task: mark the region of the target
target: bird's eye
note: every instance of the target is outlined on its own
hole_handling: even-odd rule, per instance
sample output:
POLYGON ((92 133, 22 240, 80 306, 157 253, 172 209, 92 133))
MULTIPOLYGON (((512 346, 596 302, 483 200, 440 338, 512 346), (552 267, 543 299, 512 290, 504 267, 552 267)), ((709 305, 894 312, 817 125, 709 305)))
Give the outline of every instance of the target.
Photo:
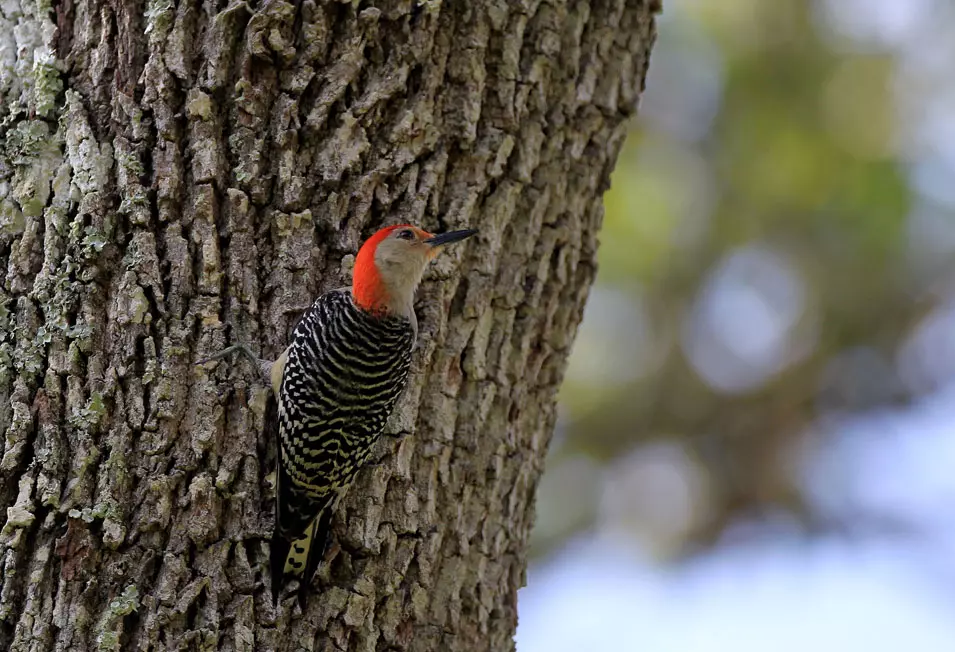
POLYGON ((405 240, 414 240, 414 233, 409 229, 403 229, 398 232, 397 238, 405 240))

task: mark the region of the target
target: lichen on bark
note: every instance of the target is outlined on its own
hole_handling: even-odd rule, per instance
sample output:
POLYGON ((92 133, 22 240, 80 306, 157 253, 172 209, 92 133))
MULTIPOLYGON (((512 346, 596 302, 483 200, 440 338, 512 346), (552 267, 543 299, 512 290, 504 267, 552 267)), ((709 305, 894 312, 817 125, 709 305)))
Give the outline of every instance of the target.
POLYGON ((595 268, 600 199, 640 91, 654 34, 652 2, 327 2, 152 0, 146 3, 0 0, 0 425, 4 433, 0 472, 4 520, 0 535, 0 648, 15 650, 486 650, 511 649, 536 485, 555 418, 555 397, 595 268), (410 385, 371 466, 364 472, 337 515, 334 549, 303 614, 291 599, 273 610, 266 586, 274 459, 264 427, 266 391, 256 371, 240 361, 199 366, 195 363, 237 340, 272 358, 282 349, 298 316, 320 292, 346 284, 360 241, 381 224, 401 221, 436 230, 474 225, 479 238, 436 261, 416 302, 421 334, 410 385))

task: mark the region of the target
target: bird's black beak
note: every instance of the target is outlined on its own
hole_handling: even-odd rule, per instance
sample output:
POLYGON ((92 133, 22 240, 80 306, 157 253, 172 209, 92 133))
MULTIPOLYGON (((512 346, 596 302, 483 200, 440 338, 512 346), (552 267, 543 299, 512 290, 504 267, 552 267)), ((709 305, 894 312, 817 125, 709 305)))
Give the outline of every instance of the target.
POLYGON ((453 231, 435 235, 423 241, 426 244, 435 247, 463 240, 477 233, 477 230, 471 229, 467 229, 463 230, 453 231))

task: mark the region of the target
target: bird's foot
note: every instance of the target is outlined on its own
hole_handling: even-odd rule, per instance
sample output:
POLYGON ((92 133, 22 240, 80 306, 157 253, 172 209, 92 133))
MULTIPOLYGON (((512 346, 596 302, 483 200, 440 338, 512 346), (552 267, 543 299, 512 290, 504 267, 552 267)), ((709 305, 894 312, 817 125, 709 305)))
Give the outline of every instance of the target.
POLYGON ((270 380, 270 375, 273 362, 259 358, 252 351, 246 344, 240 343, 228 347, 223 350, 196 363, 198 367, 210 362, 219 360, 235 353, 239 353, 253 364, 266 380, 270 380))

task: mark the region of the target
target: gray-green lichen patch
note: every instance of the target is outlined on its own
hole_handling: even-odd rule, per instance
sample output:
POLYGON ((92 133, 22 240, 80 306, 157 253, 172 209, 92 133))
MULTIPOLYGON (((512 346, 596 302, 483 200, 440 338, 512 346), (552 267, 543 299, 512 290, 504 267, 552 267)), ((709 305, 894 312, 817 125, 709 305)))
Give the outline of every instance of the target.
POLYGON ((175 3, 171 0, 150 0, 145 11, 146 23, 144 32, 149 38, 151 43, 154 41, 159 42, 164 39, 168 34, 173 25, 175 18, 175 3))
POLYGON ((144 339, 143 344, 143 352, 145 361, 142 379, 143 386, 153 383, 157 376, 157 357, 156 346, 154 338, 150 336, 144 339))
POLYGON ((337 182, 341 180, 343 174, 357 166, 365 153, 369 150, 370 145, 365 131, 349 112, 339 117, 341 124, 332 137, 332 142, 321 150, 316 162, 322 178, 326 182, 337 182))
POLYGON ((294 4, 281 0, 265 3, 263 7, 251 17, 247 29, 247 42, 250 52, 255 56, 265 59, 272 60, 273 54, 284 64, 289 65, 294 59, 296 52, 292 45, 294 38, 292 31, 296 10, 294 4))
POLYGON ((252 15, 253 11, 247 2, 243 1, 232 0, 226 8, 216 14, 212 23, 209 37, 205 41, 205 56, 207 63, 205 74, 201 85, 205 88, 212 90, 221 88, 227 83, 231 69, 234 45, 241 35, 241 29, 244 25, 243 21, 252 15))
POLYGON ((149 302, 142 287, 136 286, 129 301, 130 313, 130 318, 132 323, 140 324, 145 323, 148 325, 152 320, 152 316, 149 312, 149 302))
POLYGON ((206 546, 217 538, 220 523, 222 508, 222 502, 217 493, 213 479, 209 474, 203 473, 196 476, 190 484, 189 489, 189 517, 187 521, 187 534, 200 547, 206 546))
POLYGON ((50 0, 7 0, 0 4, 0 94, 5 100, 0 106, 0 118, 21 108, 29 109, 36 115, 47 117, 55 113, 56 98, 62 90, 61 65, 56 58, 52 47, 56 32, 56 24, 51 20, 50 0))
MULTIPOLYGON (((57 99, 63 88, 61 65, 50 47, 45 45, 35 53, 33 72, 34 85, 33 90, 33 109, 36 114, 43 117, 51 117, 55 112, 57 99)), ((55 27, 50 23, 45 23, 43 32, 49 32, 51 37, 55 27)))
POLYGON ((67 513, 70 518, 83 520, 86 524, 91 524, 96 521, 104 519, 107 516, 108 508, 104 503, 99 503, 92 507, 84 507, 80 509, 75 508, 71 508, 67 513))
MULTIPOLYGON (((147 195, 147 191, 142 182, 145 172, 145 168, 141 160, 142 150, 138 143, 132 142, 123 136, 118 136, 113 140, 114 154, 116 162, 116 186, 121 199, 120 205, 118 210, 119 214, 127 216, 129 223, 136 225, 147 225, 151 219, 150 203, 147 195)), ((136 115, 136 111, 131 108, 126 113, 136 115)), ((132 131, 138 131, 134 127, 132 131)))
POLYGON ((124 617, 138 610, 140 603, 139 591, 136 586, 131 584, 127 586, 121 594, 112 600, 102 614, 96 626, 96 642, 98 652, 113 652, 121 649, 121 638, 124 630, 123 623, 124 617))
POLYGON ((302 233, 306 233, 311 231, 313 227, 313 217, 310 209, 302 212, 288 214, 276 212, 274 216, 274 223, 277 234, 284 238, 291 236, 296 232, 302 233))
MULTIPOLYGON (((12 360, 13 347, 11 335, 11 326, 9 305, 11 301, 11 297, 0 288, 0 391, 7 389, 11 380, 11 376, 13 369, 13 358, 12 360)), ((7 426, 2 419, 3 413, 0 411, 0 425, 7 426)))
POLYGON ((124 185, 134 178, 140 177, 144 174, 145 170, 143 165, 139 158, 138 153, 132 151, 127 142, 125 149, 116 151, 117 167, 117 174, 120 185, 124 185))
POLYGON ((43 371, 46 346, 52 338, 46 328, 40 325, 40 314, 36 303, 26 296, 21 296, 17 302, 16 312, 17 316, 16 324, 12 330, 14 337, 14 368, 22 373, 31 380, 43 371))
POLYGON ((22 211, 17 203, 7 198, 0 198, 0 234, 13 235, 17 235, 23 232, 25 228, 25 220, 22 211))
POLYGON ((239 187, 251 197, 253 203, 258 203, 268 196, 267 172, 264 153, 266 149, 266 139, 262 133, 269 115, 268 101, 263 92, 247 80, 238 80, 234 86, 234 116, 238 126, 234 128, 227 141, 230 154, 234 162, 233 175, 239 187))
POLYGON ((77 429, 81 429, 87 432, 92 432, 98 427, 103 417, 106 413, 106 408, 103 395, 98 392, 93 392, 90 396, 87 406, 70 417, 70 424, 77 429))
POLYGON ((98 193, 107 188, 113 163, 113 150, 109 142, 100 143, 96 140, 89 122, 87 111, 77 93, 70 91, 66 92, 67 110, 63 117, 66 126, 65 139, 68 159, 73 170, 72 183, 81 196, 87 196, 92 193, 98 193))
POLYGON ((3 145, 3 152, 10 163, 16 166, 27 164, 38 153, 43 142, 49 136, 49 129, 46 122, 41 120, 18 120, 14 117, 8 117, 3 123, 5 134, 3 145))
POLYGON ((194 89, 189 92, 186 102, 186 108, 187 116, 191 118, 206 121, 210 120, 213 116, 213 104, 211 96, 200 90, 194 89))
POLYGON ((114 295, 112 314, 117 323, 124 325, 135 324, 150 324, 153 318, 150 312, 150 303, 143 288, 137 281, 137 274, 131 271, 126 271, 119 282, 117 290, 114 295))
MULTIPOLYGON (((131 429, 124 423, 118 423, 110 430, 107 441, 109 453, 105 463, 105 477, 100 474, 97 494, 105 505, 102 530, 104 544, 107 548, 114 549, 118 548, 125 538, 127 530, 127 520, 129 507, 127 499, 131 486, 129 454, 131 446, 131 429)), ((127 403, 127 413, 129 413, 129 404, 127 403)))
POLYGON ((33 522, 35 518, 33 511, 33 496, 34 474, 26 474, 19 480, 19 491, 15 504, 7 509, 6 520, 0 534, 0 541, 8 543, 16 529, 29 527, 33 522))
POLYGON ((23 216, 27 218, 34 218, 40 216, 50 197, 53 178, 62 160, 59 140, 51 133, 49 123, 43 120, 22 120, 7 132, 2 154, 13 165, 14 173, 9 195, 19 206, 23 216))
POLYGON ((11 399, 11 406, 9 421, 4 438, 4 445, 2 461, 0 461, 0 471, 5 477, 13 471, 21 461, 32 425, 32 419, 30 408, 25 399, 28 394, 27 388, 23 378, 19 376, 14 383, 11 399))

